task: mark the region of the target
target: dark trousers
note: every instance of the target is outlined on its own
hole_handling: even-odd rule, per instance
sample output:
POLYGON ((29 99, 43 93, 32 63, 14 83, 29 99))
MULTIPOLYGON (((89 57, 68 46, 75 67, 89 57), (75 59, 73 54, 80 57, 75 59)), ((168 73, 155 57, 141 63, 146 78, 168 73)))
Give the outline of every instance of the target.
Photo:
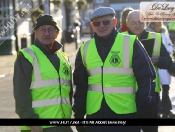
POLYGON ((141 127, 143 131, 144 132, 158 132, 158 126, 141 126, 141 127))
MULTIPOLYGON (((137 113, 125 114, 116 114, 113 110, 112 111, 109 107, 104 99, 102 101, 101 109, 97 112, 91 115, 87 115, 86 118, 89 119, 124 119, 122 120, 126 119, 130 119, 137 118, 137 113)), ((101 126, 86 126, 85 128, 85 132, 140 132, 139 130, 139 126, 117 126, 113 125, 115 126, 106 125, 108 126, 103 125, 101 126)))
MULTIPOLYGON (((59 126, 55 127, 52 127, 43 129, 43 132, 73 132, 70 126, 59 126)), ((21 130, 21 132, 32 132, 29 130, 21 130)))
MULTIPOLYGON (((143 131, 144 132, 158 132, 158 126, 141 126, 141 128, 143 131)), ((158 112, 159 114, 159 110, 160 104, 159 106, 160 102, 160 98, 159 93, 156 92, 156 100, 157 102, 155 108, 156 112, 155 113, 155 118, 159 118, 158 112)), ((149 116, 148 114, 147 116, 149 116)))
POLYGON ((165 114, 169 114, 171 109, 172 109, 171 101, 169 97, 169 89, 170 89, 169 85, 162 85, 162 103, 161 101, 162 113, 165 114))

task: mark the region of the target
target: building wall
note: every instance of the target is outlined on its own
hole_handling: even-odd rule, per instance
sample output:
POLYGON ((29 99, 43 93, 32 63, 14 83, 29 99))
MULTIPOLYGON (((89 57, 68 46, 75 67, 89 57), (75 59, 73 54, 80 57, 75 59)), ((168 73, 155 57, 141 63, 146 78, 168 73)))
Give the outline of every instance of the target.
POLYGON ((93 0, 93 9, 95 9, 99 7, 108 6, 109 6, 109 1, 107 0, 93 0))
POLYGON ((13 8, 13 0, 0 0, 0 55, 12 54, 16 54, 15 45, 15 35, 14 37, 15 24, 13 8))

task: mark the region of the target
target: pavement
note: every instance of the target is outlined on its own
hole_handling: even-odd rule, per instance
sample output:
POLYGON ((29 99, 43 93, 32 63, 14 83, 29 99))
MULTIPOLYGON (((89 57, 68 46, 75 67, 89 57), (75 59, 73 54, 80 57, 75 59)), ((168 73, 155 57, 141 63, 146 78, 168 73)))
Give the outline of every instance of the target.
MULTIPOLYGON (((15 104, 13 94, 13 70, 14 62, 16 58, 16 55, 3 55, 5 56, 0 56, 0 107, 0 118, 18 118, 18 116, 19 115, 15 114, 15 104)), ((78 50, 79 49, 76 49, 75 43, 69 43, 71 44, 66 43, 64 48, 66 53, 68 54, 70 58, 71 64, 74 70, 74 63, 76 54, 78 50)), ((173 107, 173 108, 172 112, 175 113, 175 78, 172 77, 172 82, 170 86, 171 87, 170 92, 170 96, 172 101, 173 107)), ((0 132, 20 132, 19 127, 17 126, 0 126, 0 132)), ((159 126, 159 128, 158 132, 175 132, 175 126, 159 126)), ((82 40, 87 40, 90 38, 86 36, 81 39, 82 40)), ((72 128, 74 132, 77 132, 74 126, 72 128)), ((78 47, 82 44, 81 43, 77 45, 79 46, 78 47)), ((175 123, 175 120, 173 120, 174 121, 175 123)))

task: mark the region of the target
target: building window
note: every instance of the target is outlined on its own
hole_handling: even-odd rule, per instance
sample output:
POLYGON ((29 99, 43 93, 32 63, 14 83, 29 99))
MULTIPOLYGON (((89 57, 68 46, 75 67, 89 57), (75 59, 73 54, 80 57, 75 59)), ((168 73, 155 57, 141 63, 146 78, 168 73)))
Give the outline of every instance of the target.
POLYGON ((5 38, 9 36, 13 35, 14 27, 14 22, 16 22, 14 19, 14 21, 12 20, 14 17, 13 5, 13 1, 11 0, 0 0, 0 37, 1 39, 5 37, 5 38))

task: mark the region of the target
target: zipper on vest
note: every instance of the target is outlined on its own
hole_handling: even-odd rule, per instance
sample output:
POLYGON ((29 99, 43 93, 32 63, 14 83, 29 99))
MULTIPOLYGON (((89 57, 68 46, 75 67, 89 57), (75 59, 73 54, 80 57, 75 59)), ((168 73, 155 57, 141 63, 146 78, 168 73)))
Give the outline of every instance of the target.
POLYGON ((65 116, 65 115, 62 104, 62 89, 61 88, 62 84, 61 86, 60 74, 58 73, 59 78, 58 79, 60 85, 59 86, 59 90, 60 94, 61 102, 60 106, 62 111, 62 116, 64 117, 62 117, 64 120, 65 116))
POLYGON ((101 78, 102 82, 101 80, 102 90, 103 96, 104 98, 104 94, 103 81, 103 66, 101 66, 102 74, 102 80, 101 78))
MULTIPOLYGON (((103 66, 101 66, 102 73, 102 77, 101 81, 102 79, 101 85, 102 83, 102 89, 103 97, 102 101, 103 100, 106 102, 104 93, 103 80, 103 66)), ((103 117, 101 117, 105 119, 106 118, 105 115, 105 110, 104 103, 102 107, 104 108, 102 108, 103 112, 103 117)), ((108 131, 107 130, 107 126, 104 126, 104 132, 108 131)), ((102 103, 103 103, 104 102, 102 102, 102 103)))

